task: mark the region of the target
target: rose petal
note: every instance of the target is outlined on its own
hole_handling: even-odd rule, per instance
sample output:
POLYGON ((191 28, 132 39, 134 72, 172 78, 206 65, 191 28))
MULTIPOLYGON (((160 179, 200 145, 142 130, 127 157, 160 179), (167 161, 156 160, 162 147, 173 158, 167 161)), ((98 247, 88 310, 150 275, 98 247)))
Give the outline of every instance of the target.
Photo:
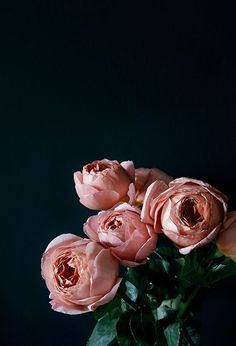
POLYGON ((135 172, 133 161, 124 161, 119 164, 123 167, 128 174, 132 182, 133 180, 134 182, 135 172))
POLYGON ((130 205, 131 204, 125 203, 123 203, 121 204, 114 209, 116 211, 124 211, 126 210, 134 212, 140 214, 141 212, 139 211, 141 210, 135 207, 130 205))
POLYGON ((81 172, 80 171, 76 171, 78 172, 75 172, 73 176, 75 184, 82 184, 83 182, 83 177, 81 172))
POLYGON ((109 302, 114 298, 116 294, 120 284, 122 280, 123 279, 119 278, 116 283, 108 293, 103 296, 96 302, 88 306, 89 310, 92 311, 99 306, 103 305, 109 302))
POLYGON ((221 224, 214 229, 204 238, 198 242, 192 245, 185 247, 184 247, 180 249, 179 250, 180 253, 185 255, 187 254, 194 249, 205 245, 212 241, 217 235, 221 227, 221 224))
POLYGON ((154 231, 152 227, 149 225, 147 225, 148 230, 150 238, 148 239, 138 251, 136 254, 135 258, 135 262, 136 260, 138 262, 143 260, 148 256, 155 250, 157 243, 157 235, 154 231))
POLYGON ((135 262, 135 261, 124 260, 120 260, 121 265, 128 268, 132 268, 145 264, 147 261, 146 257, 144 260, 135 262))
POLYGON ((51 300, 50 303, 54 311, 66 314, 73 315, 81 314, 90 311, 88 307, 86 306, 79 306, 79 305, 64 303, 66 302, 60 303, 60 302, 56 300, 51 300))
POLYGON ((119 265, 117 260, 114 257, 113 258, 109 249, 105 249, 103 248, 97 255, 94 261, 90 261, 89 263, 91 275, 91 283, 90 294, 91 296, 95 295, 104 294, 111 289, 118 275, 118 269, 119 265))
POLYGON ((236 257, 236 211, 228 213, 227 218, 227 219, 224 223, 222 230, 219 234, 216 240, 216 242, 217 246, 222 253, 226 256, 232 258, 234 261, 236 257))
POLYGON ((98 236, 97 231, 99 227, 99 215, 94 215, 96 216, 91 216, 86 222, 83 226, 83 230, 86 235, 90 238, 97 241, 99 240, 98 236))
POLYGON ((134 204, 135 196, 135 187, 134 183, 131 183, 129 186, 129 188, 127 194, 129 198, 129 202, 132 206, 134 204))
MULTIPOLYGON (((171 199, 169 198, 163 206, 161 213, 161 223, 163 232, 165 233, 165 229, 169 230, 173 232, 178 233, 178 228, 175 221, 174 223, 171 215, 172 213, 173 203, 171 199)), ((157 225, 154 225, 155 229, 156 228, 155 226, 157 225)), ((155 219, 157 219, 156 216, 155 219)))
POLYGON ((85 205, 87 208, 95 210, 103 209, 104 210, 111 208, 119 201, 120 197, 120 196, 117 192, 113 191, 102 191, 89 195, 81 197, 80 200, 81 204, 85 205))
POLYGON ((136 255, 139 250, 148 239, 149 237, 147 230, 146 230, 145 234, 144 232, 140 233, 140 230, 134 230, 130 237, 123 245, 119 247, 111 248, 112 253, 117 256, 121 260, 125 260, 134 261, 136 255))
POLYGON ((83 197, 84 198, 92 194, 94 194, 100 191, 96 188, 95 188, 92 186, 85 184, 78 184, 75 186, 76 190, 76 191, 79 197, 83 197))
POLYGON ((149 186, 145 195, 143 206, 141 214, 141 218, 143 222, 151 224, 154 224, 154 220, 150 217, 150 205, 152 200, 157 197, 169 187, 162 181, 157 180, 157 181, 154 182, 149 186))
POLYGON ((81 240, 84 239, 80 237, 73 234, 67 233, 68 234, 63 234, 58 236, 51 241, 48 245, 45 251, 45 252, 49 252, 47 251, 52 250, 53 252, 53 249, 59 246, 65 246, 68 244, 72 243, 72 242, 81 240))

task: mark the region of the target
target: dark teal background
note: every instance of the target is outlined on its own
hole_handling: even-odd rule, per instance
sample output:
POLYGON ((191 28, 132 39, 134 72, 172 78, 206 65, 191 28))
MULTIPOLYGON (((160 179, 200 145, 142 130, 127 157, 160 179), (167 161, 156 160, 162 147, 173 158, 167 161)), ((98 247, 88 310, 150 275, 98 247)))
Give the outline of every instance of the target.
MULTIPOLYGON (((0 103, 1 125, 1 200, 2 204, 1 233, 1 345, 18 346, 57 346, 84 345, 93 328, 92 315, 69 316, 53 312, 48 302, 48 292, 40 275, 40 256, 50 240, 61 233, 70 232, 82 235, 82 226, 88 216, 93 214, 80 205, 75 193, 72 175, 86 163, 103 157, 120 160, 132 159, 137 167, 159 167, 174 176, 190 176, 208 181, 226 193, 230 199, 229 209, 236 209, 235 153, 236 135, 236 82, 234 12, 230 7, 207 1, 157 1, 153 2, 48 0, 22 1, 2 1, 0 5, 0 103)), ((234 334, 236 280, 228 280, 217 286, 198 303, 202 325, 202 346, 233 345, 231 338, 234 334)))

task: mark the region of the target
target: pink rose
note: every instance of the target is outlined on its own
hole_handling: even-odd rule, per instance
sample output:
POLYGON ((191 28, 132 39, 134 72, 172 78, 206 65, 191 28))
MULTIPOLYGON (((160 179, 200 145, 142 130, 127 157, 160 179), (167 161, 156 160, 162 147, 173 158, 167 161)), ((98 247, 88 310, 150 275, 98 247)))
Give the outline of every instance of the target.
POLYGON ((181 178, 171 181, 167 190, 164 184, 157 181, 150 185, 145 196, 141 217, 143 221, 154 225, 155 232, 162 232, 176 244, 182 254, 187 254, 193 249, 204 245, 213 240, 216 236, 225 218, 227 209, 227 197, 210 185, 198 180, 186 178, 181 178))
POLYGON ((149 169, 143 168, 139 168, 135 170, 135 191, 136 189, 135 200, 137 205, 142 205, 143 203, 145 194, 147 189, 153 182, 157 180, 161 180, 165 182, 168 185, 171 180, 173 180, 173 178, 167 175, 167 174, 160 170, 156 168, 149 169))
POLYGON ((151 254, 156 247, 157 237, 151 225, 147 225, 141 222, 140 217, 140 211, 126 203, 124 203, 113 210, 101 212, 97 215, 90 217, 84 225, 84 232, 92 239, 101 242, 104 246, 109 247, 113 255, 118 258, 122 264, 129 267, 133 267, 145 263, 147 256, 151 254))
POLYGON ((125 161, 121 163, 105 159, 103 160, 98 160, 84 166, 82 172, 78 171, 74 174, 75 187, 81 203, 90 209, 106 210, 112 207, 121 201, 128 201, 129 189, 133 190, 134 176, 134 166, 132 161, 125 161))
POLYGON ((225 256, 229 257, 235 261, 236 261, 236 211, 229 213, 228 214, 227 218, 223 226, 223 230, 218 235, 216 239, 216 243, 218 248, 225 256))
POLYGON ((64 234, 55 238, 48 246, 43 254, 41 267, 42 269, 42 275, 50 292, 50 297, 53 310, 72 315, 92 311, 101 305, 105 304, 113 299, 119 286, 121 279, 118 278, 118 261, 111 255, 110 251, 99 244, 88 239, 83 239, 72 234, 64 234))

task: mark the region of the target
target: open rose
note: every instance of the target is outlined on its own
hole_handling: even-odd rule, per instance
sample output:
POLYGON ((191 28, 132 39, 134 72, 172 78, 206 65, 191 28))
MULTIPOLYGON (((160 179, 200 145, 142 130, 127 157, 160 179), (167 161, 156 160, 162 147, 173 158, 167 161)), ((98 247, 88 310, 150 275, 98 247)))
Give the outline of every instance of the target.
POLYGON ((225 256, 229 257, 235 261, 236 261, 236 212, 234 211, 235 212, 228 213, 227 219, 224 224, 222 232, 219 233, 216 239, 216 243, 218 248, 225 256))
POLYGON ((121 163, 105 159, 103 160, 98 160, 84 166, 82 172, 78 171, 74 174, 75 187, 81 203, 90 209, 105 210, 111 208, 120 201, 128 201, 129 190, 134 190, 134 168, 133 161, 125 161, 121 163))
POLYGON ((168 185, 171 180, 173 180, 173 178, 167 175, 167 174, 160 170, 156 168, 149 169, 147 168, 137 168, 139 169, 135 169, 135 192, 136 190, 135 197, 135 201, 138 206, 143 204, 145 194, 147 189, 154 181, 159 180, 163 181, 164 182, 168 185))
POLYGON ((48 246, 43 254, 41 267, 42 269, 42 275, 50 292, 51 303, 53 310, 72 315, 92 311, 98 307, 112 300, 116 293, 120 283, 121 279, 118 278, 118 261, 111 255, 110 251, 99 244, 88 239, 83 239, 72 234, 64 234, 55 238, 48 246))
POLYGON ((119 259, 122 264, 129 267, 133 267, 145 263, 148 255, 156 248, 157 236, 154 231, 152 226, 142 223, 140 219, 140 211, 126 203, 124 203, 113 210, 101 212, 97 215, 90 217, 84 225, 84 232, 92 239, 100 242, 105 246, 110 248, 113 255, 119 259))
POLYGON ((144 203, 141 216, 143 221, 154 225, 155 232, 163 232, 169 238, 179 247, 182 254, 187 254, 193 249, 204 245, 213 240, 216 236, 225 218, 227 209, 226 198, 222 193, 208 184, 198 180, 186 178, 181 178, 171 181, 167 190, 164 184, 157 181, 150 185, 145 196, 144 203))

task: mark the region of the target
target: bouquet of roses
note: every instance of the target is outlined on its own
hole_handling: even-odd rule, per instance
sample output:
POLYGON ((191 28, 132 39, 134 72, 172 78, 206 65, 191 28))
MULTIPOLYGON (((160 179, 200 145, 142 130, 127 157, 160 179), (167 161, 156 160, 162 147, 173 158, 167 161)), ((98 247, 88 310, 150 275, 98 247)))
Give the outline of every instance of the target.
POLYGON ((73 234, 62 234, 50 242, 42 256, 42 275, 50 292, 51 303, 53 310, 72 315, 93 311, 97 323, 86 345, 158 345, 162 346, 195 345, 199 344, 198 322, 194 313, 196 308, 196 299, 200 291, 209 288, 218 281, 236 274, 236 212, 227 213, 227 197, 214 187, 199 180, 188 178, 180 178, 174 179, 158 169, 134 168, 133 161, 118 162, 104 159, 90 163, 74 174, 75 187, 81 203, 89 209, 102 210, 97 214, 92 216, 84 223, 83 230, 88 238, 82 238, 73 234))

